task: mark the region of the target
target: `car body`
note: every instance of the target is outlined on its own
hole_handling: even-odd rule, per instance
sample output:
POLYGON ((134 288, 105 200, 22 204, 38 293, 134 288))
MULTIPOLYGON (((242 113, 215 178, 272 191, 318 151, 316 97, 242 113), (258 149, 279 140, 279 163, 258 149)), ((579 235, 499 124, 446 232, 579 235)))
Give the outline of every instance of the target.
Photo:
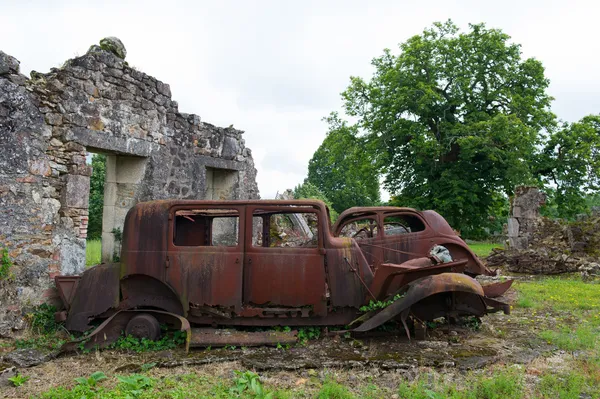
POLYGON ((443 246, 448 249, 453 259, 467 259, 465 272, 470 275, 494 275, 495 273, 487 268, 468 246, 455 232, 441 215, 432 210, 420 211, 411 208, 399 207, 353 207, 341 213, 331 229, 333 235, 337 237, 350 237, 355 239, 373 270, 383 263, 391 263, 400 264, 412 258, 429 256, 433 247, 437 245, 443 246))
MULTIPOLYGON (((422 320, 446 313, 482 315, 505 308, 504 304, 490 302, 484 289, 478 282, 463 273, 471 261, 471 274, 481 274, 476 258, 439 215, 431 211, 421 213, 403 208, 376 208, 368 210, 344 212, 332 230, 328 210, 323 202, 315 200, 269 200, 223 201, 163 200, 137 204, 129 210, 125 220, 119 263, 95 265, 79 276, 56 276, 56 283, 66 309, 56 315, 65 318, 67 330, 87 331, 96 320, 103 323, 88 337, 94 337, 87 344, 105 344, 119 336, 121 331, 155 332, 148 336, 154 339, 159 332, 158 319, 189 331, 191 324, 217 326, 341 326, 349 324, 362 314, 360 308, 374 301, 386 301, 399 295, 406 295, 406 301, 397 303, 392 311, 360 326, 365 331, 399 315, 408 333, 407 320, 410 310, 422 320), (389 215, 396 218, 410 214, 425 227, 420 231, 401 235, 400 240, 376 236, 360 243, 352 237, 336 237, 332 232, 362 217, 384 226, 389 215), (441 261, 426 252, 435 244, 447 244, 458 258, 441 261), (383 253, 379 259, 370 253, 370 262, 363 253, 374 246, 383 253)), ((393 220, 393 229, 412 229, 393 220)), ((76 341, 65 346, 76 349, 76 341)))

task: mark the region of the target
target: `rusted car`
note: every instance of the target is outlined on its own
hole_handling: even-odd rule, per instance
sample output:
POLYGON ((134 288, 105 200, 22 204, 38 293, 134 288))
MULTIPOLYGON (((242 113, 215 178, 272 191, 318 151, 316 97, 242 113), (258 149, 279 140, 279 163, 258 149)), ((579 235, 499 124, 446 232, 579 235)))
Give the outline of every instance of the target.
POLYGON ((294 340, 278 332, 254 333, 218 329, 223 326, 351 326, 356 331, 368 331, 392 319, 401 322, 409 337, 411 320, 426 321, 442 316, 483 315, 491 311, 508 310, 506 305, 491 298, 487 289, 464 272, 474 275, 488 273, 439 215, 430 212, 414 213, 425 228, 420 231, 410 231, 397 241, 385 241, 387 215, 396 218, 408 211, 402 208, 377 208, 360 215, 352 210, 344 212, 332 230, 327 207, 322 202, 313 200, 263 201, 202 201, 165 200, 137 204, 127 214, 124 226, 120 263, 93 266, 80 276, 56 276, 56 284, 66 309, 56 315, 65 319, 67 329, 81 332, 97 327, 83 342, 68 342, 63 349, 68 350, 80 346, 103 346, 115 340, 123 331, 134 336, 156 339, 160 334, 160 323, 188 332, 188 345, 275 344, 294 340), (380 231, 365 239, 335 236, 349 223, 366 216, 380 231), (429 252, 445 243, 453 258, 441 260, 429 252), (392 304, 385 308, 364 314, 359 309, 371 302, 392 304), (387 246, 380 255, 371 249, 380 246, 387 246), (203 327, 192 332, 190 325, 203 327))

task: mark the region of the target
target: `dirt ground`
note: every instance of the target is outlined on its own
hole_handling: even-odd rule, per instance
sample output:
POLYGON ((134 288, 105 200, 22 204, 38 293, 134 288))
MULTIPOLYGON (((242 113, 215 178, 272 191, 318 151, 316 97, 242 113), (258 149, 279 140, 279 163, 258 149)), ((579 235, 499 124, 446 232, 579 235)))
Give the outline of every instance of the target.
MULTIPOLYGON (((423 341, 410 341, 404 336, 393 333, 382 333, 378 336, 346 338, 331 335, 286 349, 269 347, 201 350, 193 350, 187 355, 182 349, 136 354, 105 350, 59 357, 36 366, 19 371, 31 379, 20 388, 0 387, 0 397, 13 398, 28 397, 58 386, 70 387, 74 385, 74 379, 100 370, 107 375, 137 373, 144 364, 157 363, 147 374, 154 377, 191 373, 232 379, 234 370, 253 370, 259 373, 264 383, 277 388, 288 388, 311 382, 309 378, 334 374, 337 381, 349 387, 367 381, 378 386, 394 389, 402 379, 413 380, 422 373, 433 370, 448 378, 455 379, 469 372, 485 372, 497 365, 517 364, 526 369, 528 377, 533 379, 543 370, 553 369, 560 370, 569 354, 555 348, 538 338, 537 332, 553 323, 546 313, 536 314, 529 309, 516 309, 509 315, 498 313, 486 316, 479 328, 467 327, 441 326, 428 330, 428 339, 423 341)), ((511 289, 503 300, 515 302, 515 292, 511 289)))

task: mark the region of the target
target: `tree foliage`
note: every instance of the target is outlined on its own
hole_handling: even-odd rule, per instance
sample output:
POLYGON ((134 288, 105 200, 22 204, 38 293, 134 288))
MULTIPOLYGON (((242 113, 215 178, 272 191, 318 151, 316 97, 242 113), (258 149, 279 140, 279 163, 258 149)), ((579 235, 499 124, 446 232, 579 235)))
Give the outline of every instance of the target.
POLYGON ((335 211, 331 202, 321 190, 309 181, 305 179, 304 183, 299 185, 294 188, 294 199, 317 199, 322 201, 326 204, 329 209, 330 213, 330 218, 332 222, 336 220, 339 214, 335 211))
POLYGON ((600 187, 600 115, 590 115, 573 124, 565 123, 561 127, 551 134, 538 160, 538 172, 543 182, 548 188, 549 199, 547 209, 549 215, 559 217, 573 218, 576 214, 586 212, 597 200, 600 187))
MULTIPOLYGON (((452 22, 440 23, 400 44, 400 54, 394 55, 389 49, 372 61, 376 71, 369 81, 353 76, 350 85, 343 94, 345 110, 351 116, 358 119, 358 127, 365 132, 365 140, 371 144, 385 178, 385 187, 393 194, 393 202, 401 205, 435 209, 446 217, 451 224, 469 235, 480 233, 482 227, 489 226, 489 217, 500 197, 510 195, 515 184, 531 182, 533 178, 531 166, 541 139, 540 132, 553 128, 555 118, 549 107, 552 99, 546 92, 549 83, 541 63, 534 59, 522 59, 519 45, 510 42, 509 36, 497 29, 489 29, 483 24, 469 26, 469 31, 462 34, 452 22)), ((318 185, 328 195, 327 187, 318 185)))
POLYGON ((375 159, 369 152, 368 145, 363 138, 359 137, 357 127, 349 125, 345 122, 340 120, 336 114, 332 114, 327 120, 329 124, 329 131, 326 137, 309 162, 308 171, 308 181, 320 190, 332 203, 333 209, 339 213, 353 206, 368 206, 377 205, 380 201, 379 173, 376 167, 375 159))
POLYGON ((102 221, 104 198, 104 186, 106 170, 106 156, 99 154, 94 154, 92 158, 92 174, 90 180, 89 214, 88 233, 88 239, 100 239, 102 234, 102 221))

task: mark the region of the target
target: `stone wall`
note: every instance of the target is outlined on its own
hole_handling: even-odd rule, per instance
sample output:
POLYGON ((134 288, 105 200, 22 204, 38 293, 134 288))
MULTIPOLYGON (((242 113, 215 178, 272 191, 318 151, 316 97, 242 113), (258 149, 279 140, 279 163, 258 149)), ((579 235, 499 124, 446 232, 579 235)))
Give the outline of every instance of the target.
POLYGON ((30 79, 19 73, 19 61, 0 51, 0 227, 0 249, 7 249, 12 262, 11 277, 0 280, 0 334, 5 334, 8 328, 18 327, 24 306, 40 303, 55 274, 79 274, 85 267, 85 250, 91 168, 85 163, 88 151, 108 155, 103 222, 103 258, 108 261, 115 252, 113 229, 122 227, 126 211, 137 202, 164 198, 199 199, 234 199, 259 198, 251 150, 245 147, 242 131, 231 128, 220 128, 201 121, 198 115, 180 113, 176 102, 172 100, 169 85, 128 66, 124 58, 127 51, 117 38, 101 40, 101 46, 92 46, 85 55, 69 60, 60 68, 53 68, 47 75, 32 71, 30 79))

